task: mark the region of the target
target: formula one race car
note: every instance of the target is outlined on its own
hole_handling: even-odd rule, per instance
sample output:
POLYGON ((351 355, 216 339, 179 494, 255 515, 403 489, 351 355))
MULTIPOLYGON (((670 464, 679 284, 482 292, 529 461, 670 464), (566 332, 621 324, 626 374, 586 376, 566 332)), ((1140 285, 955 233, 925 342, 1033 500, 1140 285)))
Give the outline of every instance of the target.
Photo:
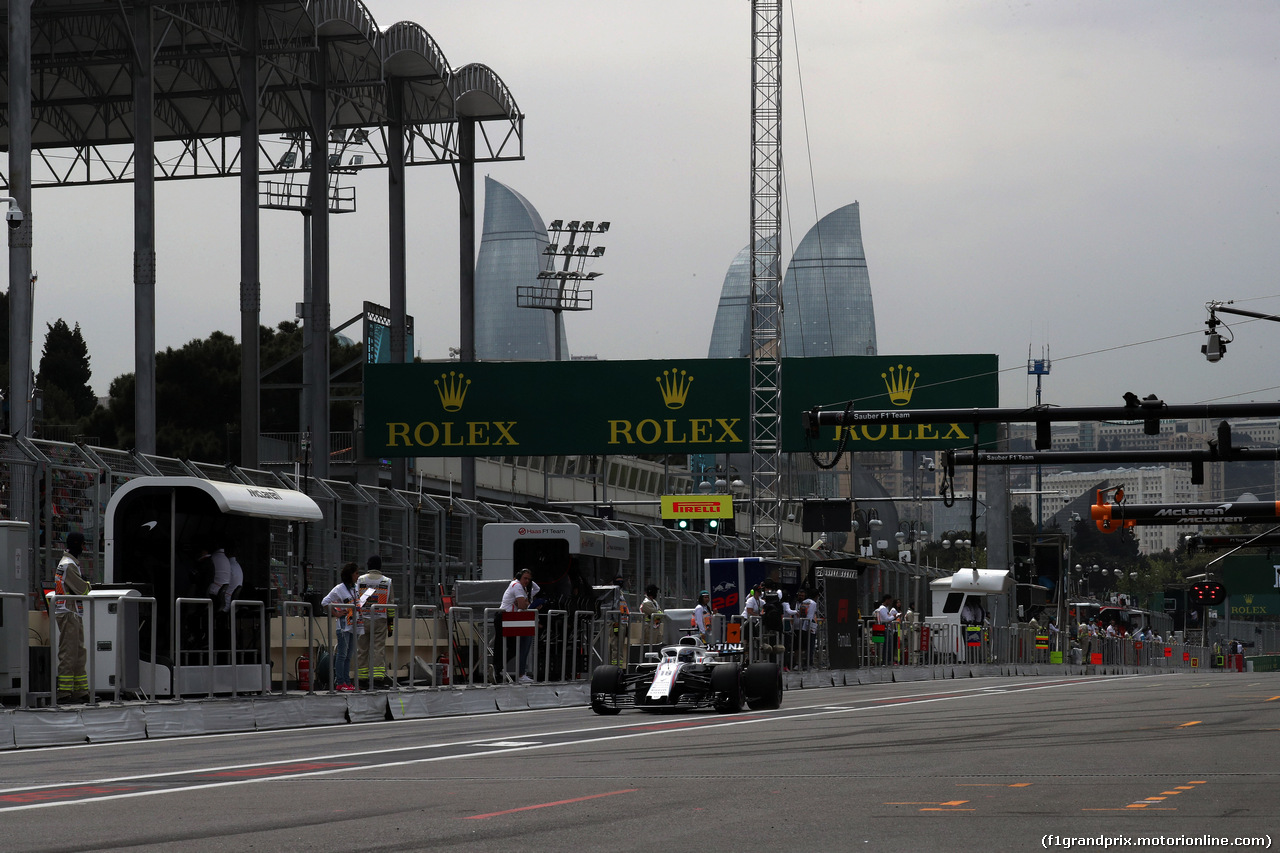
POLYGON ((684 637, 679 644, 662 647, 655 659, 640 663, 629 672, 618 666, 602 665, 595 668, 591 681, 591 708, 597 714, 613 716, 628 706, 647 710, 713 708, 723 714, 741 711, 744 702, 754 711, 780 708, 783 692, 781 668, 777 663, 761 662, 744 666, 736 658, 741 656, 741 649, 713 651, 693 637, 684 637))

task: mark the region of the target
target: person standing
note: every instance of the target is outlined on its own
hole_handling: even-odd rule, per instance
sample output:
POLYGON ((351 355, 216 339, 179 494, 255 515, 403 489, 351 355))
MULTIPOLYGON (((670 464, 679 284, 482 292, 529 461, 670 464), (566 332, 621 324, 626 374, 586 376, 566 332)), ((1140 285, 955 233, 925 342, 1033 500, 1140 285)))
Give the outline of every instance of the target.
POLYGON ((882 598, 881 604, 876 610, 874 614, 876 625, 881 626, 882 636, 882 647, 881 656, 883 665, 889 665, 891 661, 891 641, 890 637, 893 629, 893 611, 891 606, 892 596, 886 593, 882 598))
POLYGON ((225 615, 224 601, 229 590, 231 568, 222 539, 219 537, 212 542, 212 549, 210 557, 213 567, 213 578, 206 593, 213 603, 214 650, 230 650, 230 630, 229 617, 225 615))
POLYGON ((207 594, 215 603, 215 610, 220 610, 221 597, 225 594, 225 589, 230 582, 231 568, 224 545, 220 540, 213 544, 213 549, 210 556, 213 567, 213 578, 207 590, 207 594))
POLYGON ((244 573, 235 553, 234 543, 228 542, 224 550, 228 563, 228 580, 223 598, 222 611, 230 611, 230 605, 232 601, 238 598, 244 582, 244 573))
POLYGON ((662 641, 662 623, 665 615, 658 601, 659 587, 654 584, 649 584, 646 588, 646 595, 641 604, 640 609, 642 617, 643 644, 648 645, 662 641))
MULTIPOLYGON (((89 701, 89 686, 86 671, 86 655, 82 621, 83 601, 70 602, 55 597, 54 613, 58 631, 58 662, 57 691, 58 701, 89 701)), ((87 595, 91 585, 82 576, 79 560, 84 544, 84 536, 77 531, 66 535, 64 553, 55 570, 54 596, 87 595)))
POLYGON ((710 639, 712 620, 709 602, 709 593, 706 589, 699 592, 698 600, 691 618, 691 627, 701 638, 704 644, 709 643, 710 639))
POLYGON ((386 645, 391 629, 391 619, 387 606, 393 603, 392 580, 381 572, 382 563, 380 555, 374 554, 368 558, 366 572, 357 579, 356 588, 357 605, 361 608, 367 629, 357 636, 357 680, 367 682, 370 687, 383 686, 387 678, 386 657, 386 645))
POLYGON ((615 592, 611 610, 617 612, 616 621, 612 621, 611 630, 613 638, 611 644, 611 663, 626 667, 629 656, 630 636, 630 612, 625 589, 625 578, 621 575, 617 575, 614 582, 615 592))
POLYGON ((753 626, 753 622, 757 622, 763 613, 763 582, 750 589, 746 598, 741 616, 741 643, 749 661, 751 657, 751 653, 753 633, 761 633, 753 626))
POLYGON ((798 591, 796 644, 801 668, 808 669, 812 667, 816 648, 817 627, 817 613, 818 607, 816 601, 812 599, 806 589, 802 588, 798 591))
POLYGON ((355 689, 351 677, 351 656, 356 633, 363 634, 364 630, 355 603, 358 563, 348 562, 341 568, 340 581, 322 600, 321 605, 329 608, 329 612, 336 620, 336 636, 335 651, 332 664, 334 674, 335 690, 339 692, 351 692, 355 689))
MULTIPOLYGON (((531 611, 536 609, 533 603, 541 588, 533 582, 531 569, 525 568, 519 571, 504 593, 500 606, 504 622, 508 613, 531 611)), ((518 679, 520 683, 531 684, 534 680, 528 673, 528 659, 533 637, 522 635, 517 638, 517 661, 518 679)), ((509 644, 504 642, 504 668, 509 656, 509 644)), ((504 640, 511 639, 504 636, 504 640)))

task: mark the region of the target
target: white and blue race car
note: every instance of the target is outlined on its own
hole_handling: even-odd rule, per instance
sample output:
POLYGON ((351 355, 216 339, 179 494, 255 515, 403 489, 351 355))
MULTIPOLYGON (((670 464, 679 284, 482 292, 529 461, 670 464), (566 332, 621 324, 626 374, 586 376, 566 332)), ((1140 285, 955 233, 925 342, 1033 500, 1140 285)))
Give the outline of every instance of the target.
POLYGON ((741 657, 740 647, 730 652, 711 650, 694 637, 684 637, 678 645, 665 646, 650 660, 637 664, 629 671, 614 665, 602 665, 595 668, 591 680, 591 709, 599 715, 616 715, 624 708, 655 710, 713 708, 723 714, 741 711, 744 703, 752 710, 768 710, 780 707, 783 693, 782 670, 777 663, 759 662, 744 666, 737 658, 741 657))

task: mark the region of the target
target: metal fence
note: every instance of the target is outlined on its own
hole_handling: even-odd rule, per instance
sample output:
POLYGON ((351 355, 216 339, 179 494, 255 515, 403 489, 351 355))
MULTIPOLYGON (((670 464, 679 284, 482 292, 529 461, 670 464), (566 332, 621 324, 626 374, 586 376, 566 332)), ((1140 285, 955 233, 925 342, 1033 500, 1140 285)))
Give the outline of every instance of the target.
POLYGON ((626 531, 630 539, 630 557, 587 565, 604 583, 621 573, 632 591, 656 582, 672 606, 691 606, 703 584, 703 559, 749 555, 749 543, 743 538, 673 530, 662 527, 356 484, 347 481, 306 478, 290 468, 260 470, 210 464, 72 443, 0 436, 0 519, 30 522, 29 542, 32 568, 26 579, 29 609, 39 609, 42 590, 50 585, 68 531, 83 531, 87 545, 81 557, 82 570, 91 578, 102 579, 106 505, 116 490, 139 476, 189 476, 210 480, 300 490, 313 497, 324 515, 323 523, 270 523, 271 607, 285 601, 314 599, 335 585, 341 564, 351 560, 363 566, 370 554, 379 553, 402 606, 434 604, 456 581, 479 579, 482 554, 481 529, 487 522, 576 523, 586 530, 626 531))

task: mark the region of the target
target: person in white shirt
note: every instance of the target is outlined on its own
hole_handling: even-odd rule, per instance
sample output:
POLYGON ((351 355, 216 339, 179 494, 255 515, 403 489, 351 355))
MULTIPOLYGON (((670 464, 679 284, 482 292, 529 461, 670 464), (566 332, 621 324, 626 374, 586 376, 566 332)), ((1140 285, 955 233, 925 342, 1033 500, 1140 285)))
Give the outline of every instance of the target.
POLYGON ((883 626, 882 663, 888 666, 891 662, 891 644, 890 635, 894 618, 893 610, 891 606, 892 596, 886 593, 882 598, 881 603, 874 613, 875 624, 883 626))
POLYGON ((705 643, 709 643, 712 623, 709 601, 709 594, 708 590, 702 590, 699 594, 698 600, 691 618, 691 626, 698 634, 705 643))
MULTIPOLYGON (((504 592, 500 607, 503 614, 514 612, 535 610, 533 603, 541 589, 532 579, 531 569, 525 568, 520 570, 504 592)), ((535 680, 528 674, 528 659, 533 637, 529 636, 519 636, 517 646, 517 666, 520 683, 531 683, 535 680)), ((504 642, 504 662, 510 658, 509 644, 504 642)), ((513 638, 503 638, 508 641, 513 638)))
POLYGON ((340 581, 321 601, 322 606, 328 607, 330 614, 336 619, 336 634, 335 651, 332 661, 335 692, 351 692, 355 690, 351 675, 352 648, 357 631, 362 634, 364 630, 355 605, 355 594, 356 580, 359 569, 357 562, 348 562, 341 568, 340 581))
POLYGON ((817 613, 818 607, 816 601, 812 599, 806 589, 801 588, 798 592, 796 631, 796 645, 798 650, 800 667, 804 669, 811 668, 813 664, 816 647, 817 628, 817 613))
POLYGON ((228 580, 223 593, 221 604, 221 611, 230 612, 230 603, 237 598, 244 582, 244 572, 235 554, 233 543, 228 543, 225 552, 229 567, 228 580))
POLYGON ((224 587, 230 582, 231 570, 230 562, 223 546, 220 542, 215 545, 211 555, 214 570, 213 579, 207 591, 209 596, 215 600, 215 608, 219 598, 223 593, 224 587))

